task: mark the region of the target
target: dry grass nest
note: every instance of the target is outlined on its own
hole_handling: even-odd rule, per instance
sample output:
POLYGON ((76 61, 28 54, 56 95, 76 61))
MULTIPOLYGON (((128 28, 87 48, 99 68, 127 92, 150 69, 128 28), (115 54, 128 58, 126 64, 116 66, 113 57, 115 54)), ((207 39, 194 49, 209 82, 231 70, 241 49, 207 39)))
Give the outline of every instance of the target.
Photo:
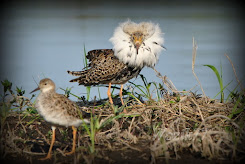
MULTIPOLYGON (((99 121, 99 126, 106 121, 110 120, 108 124, 102 128, 98 128, 95 134, 95 154, 91 155, 88 147, 91 147, 91 139, 82 126, 78 130, 77 161, 83 159, 89 163, 92 157, 101 158, 111 162, 115 161, 107 152, 113 152, 121 150, 130 149, 139 152, 143 152, 140 158, 146 159, 152 163, 157 163, 158 158, 162 158, 167 161, 170 159, 180 159, 182 151, 187 151, 210 160, 227 160, 240 161, 244 155, 244 115, 244 111, 230 117, 234 106, 233 102, 225 103, 221 103, 215 100, 204 97, 200 97, 190 92, 189 94, 173 95, 166 94, 160 101, 147 101, 142 105, 138 105, 135 100, 130 100, 125 107, 128 112, 127 114, 119 114, 121 117, 115 117, 115 113, 110 105, 106 105, 82 107, 82 110, 93 113, 99 121), (142 147, 136 145, 144 143, 142 147)), ((11 154, 23 156, 24 155, 29 159, 36 156, 44 155, 47 150, 50 136, 49 132, 50 126, 36 113, 21 111, 23 112, 11 112, 1 126, 1 157, 5 157, 11 154)), ((58 131, 56 143, 56 155, 64 156, 64 152, 71 148, 72 135, 70 129, 60 127, 58 131)))

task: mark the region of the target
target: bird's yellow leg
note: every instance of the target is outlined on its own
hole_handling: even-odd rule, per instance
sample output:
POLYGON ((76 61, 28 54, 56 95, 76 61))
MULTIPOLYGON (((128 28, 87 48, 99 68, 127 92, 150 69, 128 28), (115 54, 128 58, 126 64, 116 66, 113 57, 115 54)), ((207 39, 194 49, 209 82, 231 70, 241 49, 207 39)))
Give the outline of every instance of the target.
POLYGON ((111 96, 111 91, 110 93, 111 87, 111 83, 109 83, 109 85, 107 93, 109 100, 109 101, 112 105, 113 103, 111 96))
POLYGON ((76 140, 77 128, 73 126, 72 125, 73 133, 73 142, 72 151, 64 154, 66 155, 70 155, 74 153, 75 153, 76 144, 76 140))
POLYGON ((121 101, 122 105, 124 105, 123 98, 122 99, 123 94, 122 93, 123 89, 123 85, 122 83, 119 94, 121 101))
POLYGON ((53 144, 54 146, 55 138, 55 129, 56 129, 53 125, 52 128, 52 138, 49 150, 47 156, 44 158, 38 159, 40 160, 44 160, 51 159, 52 155, 51 155, 53 144))

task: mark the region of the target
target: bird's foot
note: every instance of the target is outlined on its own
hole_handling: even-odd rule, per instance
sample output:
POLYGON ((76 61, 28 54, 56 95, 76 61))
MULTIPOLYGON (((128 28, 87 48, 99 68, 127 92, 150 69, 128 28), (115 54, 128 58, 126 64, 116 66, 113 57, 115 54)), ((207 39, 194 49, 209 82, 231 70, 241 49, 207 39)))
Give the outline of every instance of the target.
POLYGON ((76 152, 74 151, 76 150, 73 150, 70 152, 65 153, 65 155, 70 155, 76 152))
POLYGON ((47 156, 43 158, 38 159, 40 160, 50 160, 52 156, 51 154, 47 154, 47 156))

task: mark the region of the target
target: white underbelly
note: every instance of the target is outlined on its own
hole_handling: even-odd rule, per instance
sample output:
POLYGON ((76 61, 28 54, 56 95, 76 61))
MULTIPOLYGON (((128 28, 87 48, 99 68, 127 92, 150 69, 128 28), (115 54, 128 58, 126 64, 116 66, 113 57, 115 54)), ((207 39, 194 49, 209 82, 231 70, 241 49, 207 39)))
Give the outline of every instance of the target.
POLYGON ((61 110, 49 109, 48 107, 44 107, 39 103, 37 101, 36 105, 38 113, 48 122, 52 123, 53 124, 57 124, 59 125, 68 127, 69 126, 74 126, 78 127, 83 121, 80 119, 67 114, 68 113, 61 110))

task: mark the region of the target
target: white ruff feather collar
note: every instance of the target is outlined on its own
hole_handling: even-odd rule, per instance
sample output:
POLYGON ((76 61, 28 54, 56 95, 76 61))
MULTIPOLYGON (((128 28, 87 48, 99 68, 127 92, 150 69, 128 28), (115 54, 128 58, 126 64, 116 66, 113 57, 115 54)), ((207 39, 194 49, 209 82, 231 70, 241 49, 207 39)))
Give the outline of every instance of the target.
POLYGON ((150 22, 142 22, 138 24, 135 23, 129 20, 125 22, 120 24, 119 25, 115 30, 114 34, 110 39, 114 47, 113 46, 114 51, 114 55, 118 57, 119 60, 130 66, 143 68, 144 66, 153 67, 154 67, 157 62, 159 58, 160 50, 165 49, 163 45, 164 41, 161 30, 157 24, 154 24, 150 22), (131 35, 136 32, 140 32, 144 35, 144 39, 141 45, 138 50, 138 55, 134 45, 131 40, 131 35))

